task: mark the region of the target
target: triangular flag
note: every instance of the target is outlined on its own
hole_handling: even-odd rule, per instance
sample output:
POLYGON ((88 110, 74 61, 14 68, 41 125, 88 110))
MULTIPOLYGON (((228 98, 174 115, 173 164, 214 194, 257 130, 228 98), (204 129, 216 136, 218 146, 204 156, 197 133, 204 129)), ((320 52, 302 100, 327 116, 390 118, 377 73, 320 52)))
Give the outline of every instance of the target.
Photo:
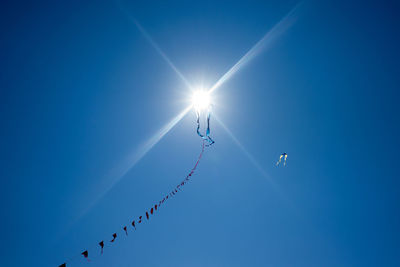
POLYGON ((113 235, 113 239, 109 242, 114 242, 117 236, 117 234, 115 232, 113 235))
POLYGON ((100 242, 99 243, 99 244, 101 248, 101 254, 103 254, 104 242, 102 241, 100 242))
POLYGON ((86 249, 85 251, 81 253, 85 258, 89 260, 88 257, 88 252, 86 249))

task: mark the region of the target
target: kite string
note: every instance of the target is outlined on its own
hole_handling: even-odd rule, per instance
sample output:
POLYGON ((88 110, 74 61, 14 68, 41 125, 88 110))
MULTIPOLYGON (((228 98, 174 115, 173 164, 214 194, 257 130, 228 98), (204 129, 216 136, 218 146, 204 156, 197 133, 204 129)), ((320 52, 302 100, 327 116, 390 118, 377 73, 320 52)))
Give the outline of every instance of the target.
MULTIPOLYGON (((202 149, 194 166, 186 177, 178 186, 174 188, 171 193, 165 197, 159 202, 160 204, 154 206, 160 208, 163 203, 167 200, 169 195, 171 196, 176 194, 172 192, 179 192, 175 189, 179 189, 180 192, 182 187, 180 186, 185 185, 196 169, 204 153, 205 149, 205 140, 203 140, 202 145, 202 149)), ((89 261, 89 255, 85 256, 83 254, 83 253, 91 251, 96 247, 99 246, 93 244, 87 249, 85 251, 68 258, 64 263, 59 266, 60 267, 66 267, 66 265, 74 261, 79 257, 83 256, 89 261)), ((103 253, 103 250, 104 244, 101 248, 101 251, 100 255, 104 254, 103 253)), ((113 243, 115 241, 116 237, 116 235, 112 241, 109 242, 113 243)), ((127 233, 125 229, 126 226, 122 226, 126 234, 127 233)), ((134 225, 134 230, 136 230, 136 228, 134 225)), ((147 217, 147 220, 149 220, 149 217, 147 217)), ((154 213, 150 213, 151 215, 154 213)), ((142 216, 138 217, 141 218, 142 216)))

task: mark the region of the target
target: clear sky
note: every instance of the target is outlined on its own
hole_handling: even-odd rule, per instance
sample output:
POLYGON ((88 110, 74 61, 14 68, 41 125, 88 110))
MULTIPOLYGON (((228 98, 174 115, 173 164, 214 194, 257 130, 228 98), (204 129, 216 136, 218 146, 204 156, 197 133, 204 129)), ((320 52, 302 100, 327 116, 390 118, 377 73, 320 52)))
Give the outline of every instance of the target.
POLYGON ((190 184, 134 233, 130 227, 128 239, 119 235, 116 243, 110 246, 111 235, 147 210, 183 179, 193 166, 201 149, 201 140, 195 133, 195 113, 191 109, 157 144, 152 137, 188 105, 190 90, 182 77, 194 86, 211 87, 272 28, 296 6, 298 1, 273 1, 26 1, 2 3, 0 19, 0 116, 1 120, 0 197, 0 266, 56 266, 102 240, 107 242, 104 255, 99 257, 99 248, 89 250, 90 263, 80 257, 66 266, 231 266, 400 266, 400 177, 398 169, 400 125, 398 104, 400 77, 399 4, 394 1, 304 1, 296 11, 296 20, 215 91, 211 133, 216 143, 206 151, 190 184), (275 163, 282 152, 288 153, 287 167, 276 167, 275 163), (161 54, 161 50, 180 72, 180 77, 161 54), (147 33, 148 38, 135 24, 135 19, 147 33), (147 153, 143 152, 149 142, 154 145, 147 153), (148 37, 153 39, 159 51, 150 43, 148 37), (233 134, 233 138, 216 119, 233 134))

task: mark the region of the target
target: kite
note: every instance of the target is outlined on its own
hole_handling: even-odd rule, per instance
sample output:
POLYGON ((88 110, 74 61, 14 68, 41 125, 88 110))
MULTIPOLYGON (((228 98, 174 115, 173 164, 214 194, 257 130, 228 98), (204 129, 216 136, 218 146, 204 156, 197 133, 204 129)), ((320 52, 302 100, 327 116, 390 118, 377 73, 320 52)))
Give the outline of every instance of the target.
POLYGON ((284 166, 286 165, 287 155, 286 153, 282 153, 279 158, 279 159, 276 164, 277 167, 281 162, 283 158, 284 166))

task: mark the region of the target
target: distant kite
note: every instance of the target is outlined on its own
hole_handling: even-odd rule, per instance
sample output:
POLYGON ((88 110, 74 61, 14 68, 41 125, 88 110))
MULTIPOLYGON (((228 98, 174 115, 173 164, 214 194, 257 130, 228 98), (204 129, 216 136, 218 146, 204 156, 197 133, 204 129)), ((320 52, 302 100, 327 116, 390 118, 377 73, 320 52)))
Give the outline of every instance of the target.
POLYGON ((281 162, 283 158, 283 163, 284 167, 286 165, 287 155, 286 153, 282 153, 279 158, 279 159, 276 164, 277 167, 281 162))
POLYGON ((126 235, 128 235, 127 228, 127 226, 124 226, 123 229, 125 231, 126 235))

